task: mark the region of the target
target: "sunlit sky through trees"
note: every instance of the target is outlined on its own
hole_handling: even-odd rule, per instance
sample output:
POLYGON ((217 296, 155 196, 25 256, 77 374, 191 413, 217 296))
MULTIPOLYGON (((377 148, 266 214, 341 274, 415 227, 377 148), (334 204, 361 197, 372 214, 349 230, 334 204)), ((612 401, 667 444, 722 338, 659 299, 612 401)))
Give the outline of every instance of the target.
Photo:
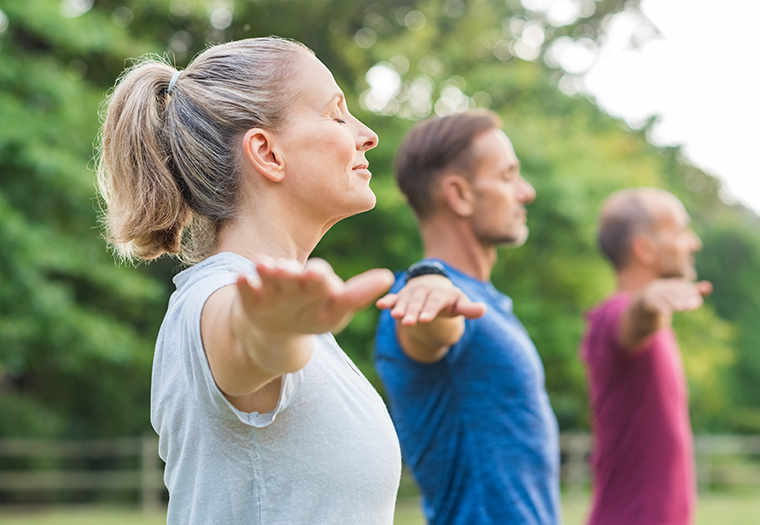
MULTIPOLYGON (((560 37, 552 43, 542 60, 565 74, 559 79, 560 88, 569 94, 587 93, 609 114, 624 118, 633 128, 640 128, 655 116, 649 137, 656 145, 680 145, 689 162, 724 181, 723 200, 730 204, 740 200, 760 214, 760 168, 755 159, 760 143, 760 61, 755 27, 760 18, 760 0, 642 0, 641 13, 629 10, 607 19, 600 47, 590 38, 560 37)), ((455 76, 442 88, 438 101, 431 99, 435 85, 423 75, 404 87, 402 76, 410 68, 406 58, 399 55, 370 69, 365 77, 370 88, 362 94, 362 105, 373 112, 415 119, 423 118, 432 112, 442 116, 473 106, 489 106, 490 98, 487 92, 474 93, 470 99, 461 90, 466 80, 455 76)), ((546 28, 537 22, 514 17, 502 31, 516 38, 509 48, 493 47, 494 56, 505 60, 514 55, 525 60, 541 60, 539 47, 544 41, 546 28)), ((563 26, 594 12, 594 0, 519 0, 526 9, 543 13, 548 24, 556 27, 563 26)), ((424 15, 418 11, 405 12, 404 24, 414 30, 425 25, 424 15)), ((360 47, 371 47, 375 42, 374 32, 364 29, 357 32, 356 41, 360 47)), ((435 62, 420 67, 436 69, 435 62)))
POLYGON ((596 97, 599 104, 610 113, 624 117, 632 126, 640 126, 649 116, 658 115, 660 120, 652 128, 651 139, 658 144, 681 145, 688 159, 697 166, 722 179, 729 193, 723 196, 727 202, 738 199, 760 213, 760 163, 756 160, 760 149, 760 64, 757 25, 760 20, 760 0, 642 0, 642 11, 652 22, 660 34, 655 36, 629 15, 621 13, 611 26, 607 41, 584 80, 585 90, 596 97), (637 50, 630 47, 631 36, 637 36, 646 40, 637 50))

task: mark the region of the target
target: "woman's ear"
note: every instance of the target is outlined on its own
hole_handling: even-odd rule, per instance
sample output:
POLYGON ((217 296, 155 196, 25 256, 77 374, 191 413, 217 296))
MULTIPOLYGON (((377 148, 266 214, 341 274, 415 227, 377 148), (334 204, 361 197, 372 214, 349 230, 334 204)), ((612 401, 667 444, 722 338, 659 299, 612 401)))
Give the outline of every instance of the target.
POLYGON ((243 149, 244 159, 248 161, 257 172, 272 182, 281 182, 285 176, 285 169, 284 158, 276 143, 276 137, 269 131, 259 128, 252 128, 246 132, 243 138, 243 149))
POLYGON ((472 215, 474 211, 474 197, 471 185, 468 180, 461 176, 457 175, 444 175, 440 182, 440 193, 443 203, 457 215, 464 217, 468 217, 472 215))

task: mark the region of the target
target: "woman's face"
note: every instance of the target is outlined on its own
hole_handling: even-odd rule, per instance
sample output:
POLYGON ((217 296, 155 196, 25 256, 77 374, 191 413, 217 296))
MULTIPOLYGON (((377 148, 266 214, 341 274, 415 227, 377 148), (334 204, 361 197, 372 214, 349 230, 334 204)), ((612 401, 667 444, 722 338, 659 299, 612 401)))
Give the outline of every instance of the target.
POLYGON ((327 222, 328 227, 341 219, 374 208, 375 196, 369 186, 371 175, 365 155, 366 151, 375 147, 379 141, 376 134, 349 113, 343 94, 329 70, 315 57, 304 53, 298 60, 296 73, 287 87, 292 89, 294 103, 287 116, 283 130, 278 134, 285 161, 285 183, 292 195, 293 205, 299 207, 299 212, 316 221, 327 222))

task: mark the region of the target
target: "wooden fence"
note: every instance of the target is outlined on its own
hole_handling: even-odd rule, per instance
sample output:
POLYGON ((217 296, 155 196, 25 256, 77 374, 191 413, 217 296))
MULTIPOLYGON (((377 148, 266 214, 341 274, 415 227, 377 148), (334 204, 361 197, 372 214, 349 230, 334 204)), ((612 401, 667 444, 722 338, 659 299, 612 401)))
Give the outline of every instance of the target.
MULTIPOLYGON (((700 435, 695 437, 695 454, 698 486, 700 493, 706 493, 717 487, 730 489, 741 486, 760 488, 760 435, 700 435)), ((577 493, 586 490, 590 482, 590 477, 588 461, 593 444, 592 436, 584 433, 563 433, 560 437, 560 446, 562 457, 560 480, 567 491, 577 493)))
MULTIPOLYGON (((17 503, 36 495, 49 502, 52 494, 60 501, 69 501, 72 494, 128 494, 131 502, 138 498, 145 510, 161 507, 168 497, 162 480, 163 464, 158 456, 158 439, 154 436, 148 437, 90 441, 65 441, 10 439, 0 440, 0 503, 17 503)), ((704 435, 696 437, 695 448, 699 490, 704 493, 716 487, 752 486, 760 489, 760 436, 704 435)), ((563 486, 568 493, 580 493, 588 489, 590 479, 588 461, 592 445, 591 435, 582 433, 563 433, 560 438, 562 460, 560 477, 563 486)))
POLYGON ((19 496, 36 496, 55 495, 59 499, 70 499, 73 493, 98 494, 117 492, 136 494, 145 510, 159 508, 166 499, 166 490, 163 483, 163 464, 158 456, 158 438, 154 436, 140 438, 125 438, 113 440, 65 441, 22 439, 0 439, 0 496, 4 496, 3 501, 13 503, 26 501, 19 496))

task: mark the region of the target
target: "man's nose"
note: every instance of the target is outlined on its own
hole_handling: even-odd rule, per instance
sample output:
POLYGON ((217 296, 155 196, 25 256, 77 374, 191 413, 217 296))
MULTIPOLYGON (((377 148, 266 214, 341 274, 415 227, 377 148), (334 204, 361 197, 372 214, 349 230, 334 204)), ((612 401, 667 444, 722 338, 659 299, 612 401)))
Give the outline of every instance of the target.
POLYGON ((526 204, 529 204, 535 201, 536 196, 536 192, 533 186, 525 179, 521 175, 521 190, 520 201, 526 204))
POLYGON ((692 230, 691 232, 692 238, 693 251, 698 252, 702 250, 703 244, 699 236, 692 230))

